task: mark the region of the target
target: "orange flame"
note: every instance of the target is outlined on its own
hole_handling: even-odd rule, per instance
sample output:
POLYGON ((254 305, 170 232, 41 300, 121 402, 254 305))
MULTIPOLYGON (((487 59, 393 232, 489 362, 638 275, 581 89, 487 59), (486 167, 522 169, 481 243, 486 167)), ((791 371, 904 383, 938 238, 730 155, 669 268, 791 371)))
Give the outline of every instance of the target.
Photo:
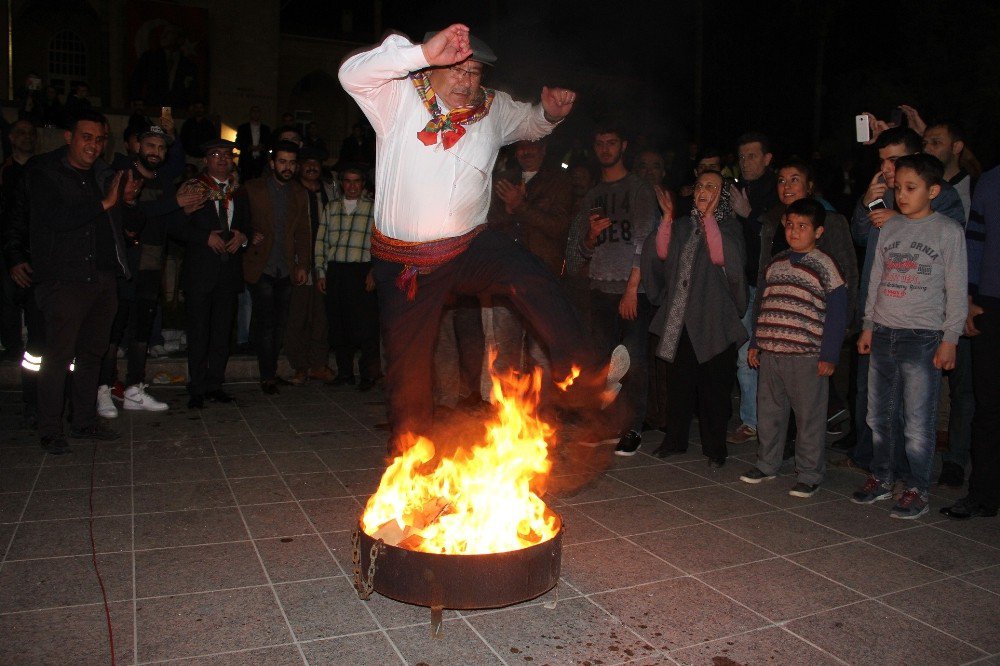
POLYGON ((435 445, 421 436, 401 455, 394 459, 382 477, 378 490, 369 500, 362 518, 364 532, 394 545, 425 552, 459 554, 497 553, 521 549, 554 537, 558 530, 557 518, 534 491, 551 470, 547 444, 555 430, 536 416, 542 379, 540 370, 530 375, 511 374, 502 379, 492 376, 492 400, 497 410, 495 420, 486 424, 485 441, 456 451, 454 455, 435 460, 435 445))
POLYGON ((564 381, 560 382, 556 382, 557 387, 563 391, 567 391, 569 387, 573 385, 574 381, 580 376, 581 372, 579 367, 574 365, 571 369, 571 371, 564 381))

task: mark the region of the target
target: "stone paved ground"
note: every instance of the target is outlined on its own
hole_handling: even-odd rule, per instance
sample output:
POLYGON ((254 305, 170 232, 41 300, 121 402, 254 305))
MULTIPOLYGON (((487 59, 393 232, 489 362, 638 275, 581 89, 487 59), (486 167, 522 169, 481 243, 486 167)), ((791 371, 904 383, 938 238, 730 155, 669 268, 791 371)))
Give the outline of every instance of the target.
POLYGON ((886 505, 856 506, 845 498, 862 478, 834 467, 819 493, 808 501, 788 497, 789 475, 754 488, 737 480, 754 453, 741 446, 722 470, 711 471, 693 443, 689 454, 665 462, 649 456, 658 434, 648 432, 642 454, 616 459, 607 447, 562 446, 549 500, 566 521, 562 576, 555 590, 531 602, 497 610, 445 613, 443 637, 429 638, 429 611, 376 596, 362 603, 352 589, 350 532, 384 465, 381 395, 314 386, 290 389, 268 399, 252 384, 231 385, 239 406, 212 406, 199 413, 184 410, 184 394, 178 389, 154 389, 175 408, 166 414, 126 413, 113 424, 124 434, 120 443, 76 446, 71 456, 47 457, 20 424, 16 392, 5 393, 0 416, 0 664, 110 664, 107 618, 91 556, 89 521, 91 498, 97 564, 107 592, 118 663, 261 664, 715 664, 1000 664, 1000 519, 949 523, 935 511, 955 495, 935 495, 931 514, 915 522, 891 520, 886 505))

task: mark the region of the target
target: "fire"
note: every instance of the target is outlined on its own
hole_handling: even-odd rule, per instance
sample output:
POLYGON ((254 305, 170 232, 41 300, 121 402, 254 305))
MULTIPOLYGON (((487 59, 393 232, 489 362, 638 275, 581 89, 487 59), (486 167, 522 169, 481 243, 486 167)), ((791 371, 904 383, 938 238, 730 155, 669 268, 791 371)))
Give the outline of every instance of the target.
POLYGON ((557 518, 534 491, 544 480, 551 468, 547 450, 555 430, 536 416, 542 379, 540 370, 530 375, 493 376, 491 396, 497 411, 493 421, 486 424, 485 441, 459 450, 449 457, 436 457, 435 445, 425 437, 416 438, 408 449, 394 460, 383 475, 378 490, 369 500, 362 518, 363 531, 393 545, 426 552, 456 554, 480 554, 518 550, 552 538, 559 531, 557 518))

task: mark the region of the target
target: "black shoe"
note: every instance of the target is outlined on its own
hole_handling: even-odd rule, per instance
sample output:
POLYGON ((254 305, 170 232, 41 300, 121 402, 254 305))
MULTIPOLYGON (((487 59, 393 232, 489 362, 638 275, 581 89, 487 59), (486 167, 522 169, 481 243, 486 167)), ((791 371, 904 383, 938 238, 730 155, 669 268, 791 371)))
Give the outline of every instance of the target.
POLYGON ((50 454, 55 455, 61 455, 71 453, 69 446, 65 439, 61 436, 45 436, 40 439, 40 444, 43 449, 50 454))
POLYGON ((205 392, 204 397, 210 401, 210 402, 227 404, 233 402, 234 398, 221 389, 205 392))
POLYGON ((293 386, 292 382, 280 376, 276 376, 272 381, 279 386, 293 386))
POLYGON ((970 501, 968 497, 964 497, 951 506, 940 509, 940 513, 951 519, 958 520, 965 520, 976 517, 995 517, 999 514, 996 508, 990 510, 981 504, 970 501))
POLYGON ((725 465, 726 461, 726 457, 718 457, 716 458, 710 458, 708 462, 709 467, 713 469, 720 469, 725 465))
POLYGON ((192 395, 189 399, 187 405, 188 409, 204 409, 204 397, 201 395, 192 395))
POLYGON ((327 384, 334 386, 351 385, 355 385, 355 375, 338 375, 327 384))
POLYGON ((275 395, 279 394, 279 390, 274 380, 266 380, 261 383, 261 388, 264 394, 271 395, 275 395))
POLYGON ((942 486, 960 488, 964 485, 964 468, 956 463, 944 461, 937 485, 942 486))
POLYGON ((622 456, 634 456, 641 444, 641 437, 636 431, 630 430, 621 438, 615 449, 615 455, 622 456))
POLYGON ((360 392, 366 392, 370 390, 376 386, 377 380, 365 377, 360 379, 357 387, 360 392))
POLYGON ((71 428, 69 436, 75 439, 83 439, 103 441, 114 441, 120 439, 120 435, 118 432, 103 426, 94 425, 86 428, 71 428))
POLYGON ((654 451, 653 455, 660 459, 666 458, 672 455, 676 455, 685 453, 687 449, 676 449, 668 447, 666 445, 662 445, 654 451))
POLYGON ((801 482, 797 482, 789 491, 789 495, 794 497, 807 498, 812 496, 818 491, 819 485, 817 484, 808 484, 801 482))

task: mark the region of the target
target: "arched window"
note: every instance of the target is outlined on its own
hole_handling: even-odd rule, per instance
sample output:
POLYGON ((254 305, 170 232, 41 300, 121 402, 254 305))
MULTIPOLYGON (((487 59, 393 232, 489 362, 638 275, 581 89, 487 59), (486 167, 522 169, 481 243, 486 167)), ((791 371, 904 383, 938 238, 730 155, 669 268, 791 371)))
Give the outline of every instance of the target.
POLYGON ((87 56, 86 47, 82 39, 73 31, 64 29, 57 32, 51 39, 49 44, 48 71, 50 84, 62 93, 69 93, 68 86, 73 81, 87 81, 87 56))

